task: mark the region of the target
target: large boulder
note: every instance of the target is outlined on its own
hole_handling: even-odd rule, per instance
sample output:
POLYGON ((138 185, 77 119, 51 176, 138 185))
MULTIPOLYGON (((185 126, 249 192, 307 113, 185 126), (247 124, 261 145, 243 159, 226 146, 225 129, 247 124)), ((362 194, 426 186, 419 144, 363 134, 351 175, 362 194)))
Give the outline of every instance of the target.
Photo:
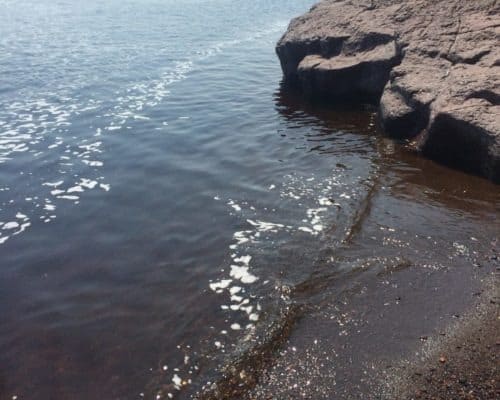
POLYGON ((325 0, 316 5, 306 14, 293 20, 276 47, 286 81, 302 90, 306 95, 338 101, 372 102, 379 105, 380 120, 387 134, 396 138, 408 140, 417 149, 430 157, 445 163, 489 178, 500 183, 500 7, 495 0, 405 0, 325 0))

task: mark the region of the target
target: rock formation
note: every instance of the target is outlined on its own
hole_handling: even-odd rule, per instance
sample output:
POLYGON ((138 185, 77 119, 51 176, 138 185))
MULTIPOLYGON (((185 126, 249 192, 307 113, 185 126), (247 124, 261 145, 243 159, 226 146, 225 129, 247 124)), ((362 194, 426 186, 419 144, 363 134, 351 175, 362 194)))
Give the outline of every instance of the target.
POLYGON ((396 138, 408 140, 413 146, 427 156, 449 165, 482 175, 500 184, 500 7, 495 0, 324 0, 315 6, 306 14, 293 20, 276 47, 286 81, 302 90, 306 95, 336 101, 372 102, 379 105, 380 119, 386 133, 396 138))

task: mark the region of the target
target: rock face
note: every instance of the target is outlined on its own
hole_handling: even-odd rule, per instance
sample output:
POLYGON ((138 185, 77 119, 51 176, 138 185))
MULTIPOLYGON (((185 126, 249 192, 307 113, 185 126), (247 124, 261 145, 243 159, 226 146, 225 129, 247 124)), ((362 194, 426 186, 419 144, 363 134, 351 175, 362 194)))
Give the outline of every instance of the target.
POLYGON ((396 138, 409 140, 414 147, 428 156, 449 165, 482 175, 500 184, 500 7, 496 0, 371 0, 324 0, 315 6, 306 14, 293 20, 276 47, 286 81, 302 90, 306 95, 338 101, 372 102, 379 105, 380 120, 387 134, 396 138))

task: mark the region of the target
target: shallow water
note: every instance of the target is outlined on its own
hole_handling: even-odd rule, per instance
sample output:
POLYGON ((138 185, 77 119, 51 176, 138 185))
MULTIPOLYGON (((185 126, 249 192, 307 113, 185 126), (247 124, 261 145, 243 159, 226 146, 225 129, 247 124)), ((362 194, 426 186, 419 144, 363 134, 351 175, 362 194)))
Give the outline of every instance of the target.
POLYGON ((470 264, 491 246, 498 232, 499 188, 483 180, 452 171, 409 154, 378 134, 375 112, 368 109, 332 111, 328 106, 306 104, 280 86, 281 72, 273 47, 292 17, 306 11, 313 1, 133 1, 0 1, 0 398, 53 399, 128 398, 186 397, 217 377, 214 366, 225 363, 244 342, 251 342, 269 321, 279 320, 290 303, 321 309, 334 294, 344 292, 361 274, 368 277, 388 268, 398 268, 403 259, 430 270, 470 264))

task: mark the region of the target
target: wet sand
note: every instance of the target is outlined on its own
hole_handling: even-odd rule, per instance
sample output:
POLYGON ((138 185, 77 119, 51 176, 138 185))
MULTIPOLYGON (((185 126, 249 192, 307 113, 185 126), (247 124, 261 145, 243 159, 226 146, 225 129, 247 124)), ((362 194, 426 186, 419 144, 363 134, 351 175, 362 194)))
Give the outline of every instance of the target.
POLYGON ((425 279, 432 281, 430 287, 436 283, 436 276, 427 276, 421 280, 413 273, 414 290, 409 286, 398 295, 389 295, 392 291, 388 289, 386 299, 381 303, 376 300, 361 307, 365 295, 375 295, 375 285, 366 288, 363 296, 355 287, 333 301, 329 307, 337 309, 337 320, 332 324, 317 316, 303 315, 284 347, 277 352, 277 361, 262 374, 262 378, 245 399, 325 399, 329 398, 348 399, 499 399, 499 375, 498 366, 499 344, 498 275, 499 265, 496 250, 492 250, 492 254, 484 256, 482 264, 475 267, 481 275, 471 279, 469 289, 464 290, 460 296, 450 279, 449 294, 441 296, 439 304, 425 287, 425 279), (354 314, 353 310, 359 307, 364 311, 354 314), (346 311, 347 303, 351 303, 350 312, 346 311), (360 303, 352 301, 353 293, 360 303), (385 314, 383 308, 394 309, 385 314))
MULTIPOLYGON (((493 335, 497 321, 479 317, 493 315, 496 302, 499 245, 496 237, 500 231, 498 221, 498 187, 484 180, 445 168, 415 155, 383 137, 377 137, 377 147, 380 155, 376 177, 371 180, 352 220, 332 220, 323 238, 315 240, 314 251, 307 252, 309 243, 286 257, 294 263, 282 267, 277 278, 276 297, 265 303, 275 302, 274 310, 264 309, 261 331, 242 340, 236 357, 231 353, 223 363, 222 372, 196 399, 390 399, 436 398, 440 399, 459 398, 447 387, 461 368, 474 374, 465 378, 470 388, 483 387, 497 372, 491 368, 496 358, 478 364, 478 358, 487 356, 486 347, 496 343, 493 335), (456 349, 456 340, 463 340, 462 350, 456 349), (450 392, 439 392, 440 385, 450 392)), ((326 124, 337 117, 320 106, 307 107, 300 103, 300 109, 315 115, 326 124)), ((476 398, 489 398, 479 393, 476 398)), ((286 110, 294 110, 292 103, 286 110)))
MULTIPOLYGON (((359 229, 350 236, 348 246, 336 249, 335 265, 328 265, 328 249, 314 262, 315 270, 311 277, 296 285, 285 296, 294 307, 293 311, 280 318, 286 328, 278 339, 263 339, 267 349, 256 346, 254 354, 265 355, 255 363, 253 357, 228 365, 224 384, 203 399, 414 399, 498 399, 498 295, 499 250, 496 240, 492 240, 487 251, 480 253, 471 249, 469 256, 461 255, 452 261, 444 258, 434 264, 426 262, 425 257, 418 261, 403 257, 404 251, 400 249, 387 250, 389 246, 367 246, 366 240, 383 214, 376 210, 388 200, 379 195, 372 198, 371 207, 359 229), (364 252, 379 254, 370 259, 366 254, 362 264, 344 274, 341 267, 354 266, 359 259, 349 260, 353 252, 357 257, 364 252)), ((431 256, 438 249, 431 246, 431 256)))
POLYGON ((497 267, 485 284, 485 289, 475 293, 479 300, 464 316, 458 316, 457 322, 438 334, 424 339, 426 343, 423 350, 423 356, 414 360, 406 360, 406 363, 385 371, 385 383, 379 386, 380 398, 393 399, 500 399, 500 374, 499 367, 500 345, 500 317, 498 304, 499 298, 498 283, 499 285, 498 262, 495 258, 497 267))

